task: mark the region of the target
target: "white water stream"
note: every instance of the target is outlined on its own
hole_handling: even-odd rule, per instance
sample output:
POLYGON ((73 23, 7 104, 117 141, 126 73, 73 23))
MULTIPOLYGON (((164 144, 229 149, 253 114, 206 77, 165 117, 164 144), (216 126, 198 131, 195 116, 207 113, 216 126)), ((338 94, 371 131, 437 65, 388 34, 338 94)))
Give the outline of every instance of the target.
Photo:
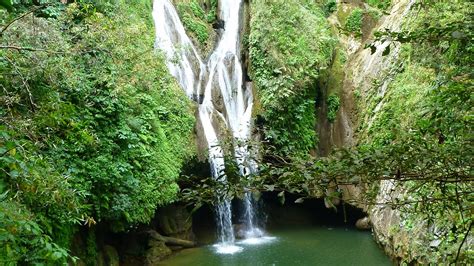
MULTIPOLYGON (((226 182, 223 150, 220 145, 219 137, 223 135, 221 127, 225 127, 225 131, 231 132, 234 142, 234 156, 239 166, 241 176, 245 178, 256 169, 256 164, 251 159, 247 144, 251 133, 251 116, 253 101, 251 86, 244 84, 242 67, 240 59, 240 28, 242 16, 243 0, 221 0, 219 4, 219 17, 224 23, 224 27, 217 45, 207 61, 203 62, 192 42, 187 35, 173 4, 168 0, 154 0, 153 14, 156 30, 156 47, 164 52, 170 73, 177 79, 189 97, 199 102, 199 116, 207 142, 209 151, 209 159, 213 176, 222 182, 226 182)), ((216 208, 219 240, 218 252, 230 253, 237 252, 240 248, 234 245, 235 239, 232 223, 231 203, 229 199, 223 199, 223 195, 219 195, 222 199, 216 208)), ((256 226, 255 216, 251 194, 247 192, 244 201, 246 226, 247 230, 246 235, 249 238, 261 237, 262 233, 256 226)))

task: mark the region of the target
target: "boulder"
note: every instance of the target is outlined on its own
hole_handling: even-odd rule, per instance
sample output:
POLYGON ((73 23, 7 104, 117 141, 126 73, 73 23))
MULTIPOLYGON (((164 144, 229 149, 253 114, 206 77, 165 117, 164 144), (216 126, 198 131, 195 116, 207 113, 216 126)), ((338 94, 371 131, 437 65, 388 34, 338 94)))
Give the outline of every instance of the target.
POLYGON ((185 206, 171 205, 160 209, 157 214, 157 218, 158 226, 160 232, 167 236, 194 241, 195 237, 192 231, 192 216, 187 210, 185 206))
POLYGON ((145 266, 151 266, 158 265, 159 262, 164 258, 168 256, 172 253, 171 249, 168 248, 163 241, 159 241, 154 239, 150 239, 149 244, 149 249, 146 251, 145 256, 145 266))
POLYGON ((362 230, 370 230, 372 226, 371 225, 370 221, 368 217, 365 217, 358 220, 357 220, 355 225, 357 229, 362 230))
POLYGON ((236 239, 244 239, 246 236, 246 230, 247 230, 245 225, 243 224, 234 224, 233 227, 236 239))

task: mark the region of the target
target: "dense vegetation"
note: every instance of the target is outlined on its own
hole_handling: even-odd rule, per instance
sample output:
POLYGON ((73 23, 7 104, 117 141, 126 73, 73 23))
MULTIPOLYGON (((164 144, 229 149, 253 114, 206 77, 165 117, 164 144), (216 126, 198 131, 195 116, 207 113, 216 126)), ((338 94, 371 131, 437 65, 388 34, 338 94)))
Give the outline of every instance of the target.
POLYGON ((16 10, 8 13, 2 10, 0 15, 3 22, 0 51, 1 122, 0 133, 1 176, 0 181, 0 264, 32 263, 48 263, 67 260, 67 250, 74 232, 81 225, 93 226, 97 222, 107 222, 113 230, 123 230, 137 223, 146 223, 153 217, 156 207, 174 201, 178 190, 176 182, 183 161, 193 154, 192 131, 194 120, 192 105, 168 73, 161 57, 153 51, 154 34, 150 1, 133 1, 96 4, 86 1, 80 1, 69 5, 55 4, 40 7, 31 5, 17 5, 16 10), (10 24, 5 24, 32 9, 39 9, 10 24))
POLYGON ((350 32, 355 34, 356 35, 360 35, 361 33, 362 24, 363 20, 363 10, 359 8, 357 8, 352 11, 351 12, 347 19, 345 23, 345 29, 350 32))
POLYGON ((263 132, 267 141, 276 148, 274 152, 284 155, 305 155, 316 146, 317 137, 315 131, 316 116, 315 107, 317 84, 317 80, 320 70, 328 66, 332 57, 335 41, 331 33, 323 12, 319 6, 313 2, 292 0, 293 1, 273 1, 271 6, 265 1, 253 1, 251 8, 251 31, 249 39, 249 44, 251 67, 251 76, 254 81, 261 108, 255 112, 263 118, 263 132))
POLYGON ((380 9, 385 10, 390 6, 392 1, 390 0, 367 0, 367 4, 369 4, 369 5, 380 9))

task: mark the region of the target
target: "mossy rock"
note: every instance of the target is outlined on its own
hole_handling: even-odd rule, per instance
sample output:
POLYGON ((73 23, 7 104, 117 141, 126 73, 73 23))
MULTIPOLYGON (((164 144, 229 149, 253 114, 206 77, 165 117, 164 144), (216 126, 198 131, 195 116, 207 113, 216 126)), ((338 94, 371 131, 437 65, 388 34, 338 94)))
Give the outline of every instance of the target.
POLYGON ((158 265, 159 262, 164 258, 168 256, 172 253, 171 249, 166 246, 164 242, 159 241, 152 239, 148 242, 150 247, 146 252, 145 259, 145 265, 147 266, 158 265))
POLYGON ((117 251, 113 246, 107 245, 103 247, 103 256, 105 263, 105 265, 110 266, 119 266, 120 262, 119 255, 117 251))
POLYGON ((192 219, 190 214, 184 206, 177 206, 173 205, 175 206, 170 206, 162 208, 158 211, 158 215, 157 219, 160 230, 166 235, 172 236, 176 236, 186 232, 190 232, 192 225, 192 219))

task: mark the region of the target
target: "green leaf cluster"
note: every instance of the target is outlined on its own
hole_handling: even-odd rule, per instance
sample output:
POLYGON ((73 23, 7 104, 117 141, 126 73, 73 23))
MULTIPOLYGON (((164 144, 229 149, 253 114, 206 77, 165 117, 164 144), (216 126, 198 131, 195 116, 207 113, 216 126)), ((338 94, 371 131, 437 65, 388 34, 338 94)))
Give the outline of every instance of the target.
POLYGON ((217 0, 179 0, 176 5, 178 13, 186 29, 194 39, 198 41, 198 43, 202 50, 209 51, 214 42, 214 38, 215 34, 212 25, 217 19, 217 0))
POLYGON ((337 2, 334 0, 327 0, 323 7, 324 13, 325 11, 326 16, 328 16, 337 11, 337 2))
POLYGON ((67 259, 74 262, 76 258, 70 257, 67 250, 54 243, 50 236, 42 228, 35 220, 35 216, 26 207, 11 199, 7 199, 6 192, 0 196, 0 244, 0 264, 5 265, 15 265, 19 262, 33 265, 57 263, 55 264, 65 263, 67 259))
POLYGON ((333 122, 335 121, 340 105, 340 99, 338 95, 333 94, 329 96, 327 100, 327 117, 328 121, 333 122))
POLYGON ((391 0, 368 0, 365 2, 371 6, 377 8, 381 10, 387 10, 389 6, 393 3, 392 2, 391 0))
POLYGON ((346 30, 357 35, 357 36, 362 34, 361 29, 362 31, 362 24, 364 12, 361 8, 355 8, 350 14, 347 18, 347 19, 344 26, 346 30))

